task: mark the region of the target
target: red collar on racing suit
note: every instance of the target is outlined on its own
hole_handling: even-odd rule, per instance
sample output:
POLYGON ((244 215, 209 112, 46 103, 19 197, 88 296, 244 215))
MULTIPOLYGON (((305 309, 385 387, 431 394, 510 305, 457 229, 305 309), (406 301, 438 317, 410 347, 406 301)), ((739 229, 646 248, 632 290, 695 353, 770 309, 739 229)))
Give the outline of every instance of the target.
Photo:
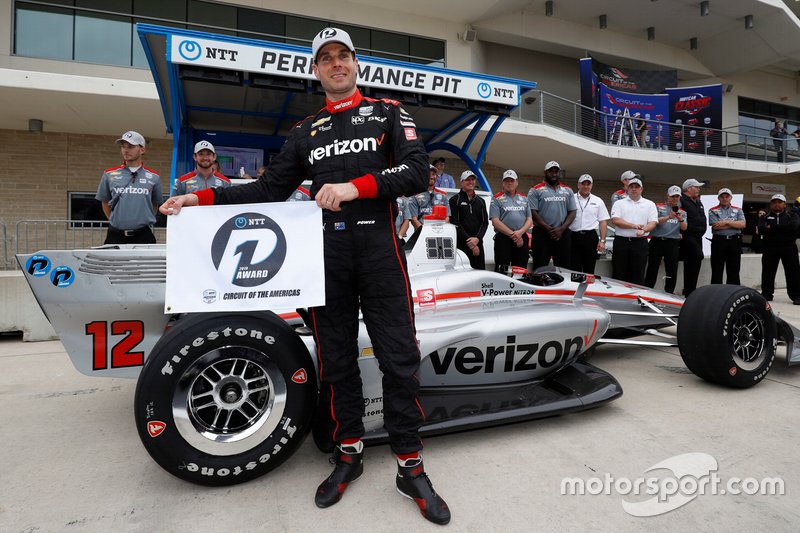
POLYGON ((363 97, 358 89, 356 87, 356 92, 350 97, 346 99, 335 102, 330 101, 326 97, 326 109, 332 114, 338 113, 344 111, 360 104, 363 99, 363 97))

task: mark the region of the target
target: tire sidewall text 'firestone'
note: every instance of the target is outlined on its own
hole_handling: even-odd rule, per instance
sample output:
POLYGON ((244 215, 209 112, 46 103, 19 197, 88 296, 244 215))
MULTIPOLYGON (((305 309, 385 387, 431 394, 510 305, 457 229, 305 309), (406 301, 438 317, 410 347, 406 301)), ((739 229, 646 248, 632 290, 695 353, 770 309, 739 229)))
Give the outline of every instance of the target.
POLYGON ((734 388, 748 388, 760 382, 770 370, 775 358, 777 327, 769 304, 764 297, 755 290, 737 285, 709 285, 698 289, 692 293, 683 306, 678 321, 678 344, 683 361, 692 372, 707 381, 734 388), (742 343, 757 346, 748 353, 753 359, 748 362, 741 358, 742 343), (755 325, 752 336, 747 336, 743 326, 755 325), (737 355, 736 346, 741 350, 737 355))
POLYGON ((237 484, 259 477, 280 465, 296 451, 309 431, 317 394, 315 367, 305 345, 288 325, 272 313, 230 313, 191 315, 182 319, 161 338, 148 357, 137 383, 134 408, 137 430, 147 451, 160 466, 177 477, 197 484, 217 486, 237 484), (232 413, 237 421, 245 420, 239 428, 226 426, 224 413, 232 413), (220 398, 237 398, 236 391, 246 391, 238 395, 239 403, 226 404, 220 398), (224 414, 219 419, 203 418, 216 411, 224 414), (226 382, 234 392, 225 397, 226 382), (210 397, 217 400, 210 406, 204 404, 210 397), (241 409, 226 409, 241 404, 241 409))

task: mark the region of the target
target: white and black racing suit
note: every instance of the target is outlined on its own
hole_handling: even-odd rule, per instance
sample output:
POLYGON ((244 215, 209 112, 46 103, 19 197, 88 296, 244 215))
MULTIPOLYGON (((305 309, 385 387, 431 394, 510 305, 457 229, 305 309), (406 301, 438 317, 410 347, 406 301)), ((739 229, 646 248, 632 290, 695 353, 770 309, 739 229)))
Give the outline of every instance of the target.
POLYGON ((252 184, 197 193, 202 204, 227 204, 285 200, 306 179, 310 179, 312 199, 323 184, 353 182, 359 191, 359 199, 342 204, 340 212, 323 211, 326 306, 312 309, 311 315, 318 355, 322 402, 331 417, 331 433, 334 441, 363 436, 364 399, 357 361, 358 310, 360 306, 383 377, 384 419, 392 450, 398 454, 413 453, 423 447, 417 433, 425 417, 418 400, 420 355, 415 336, 413 304, 405 257, 394 229, 398 196, 414 196, 428 187, 428 162, 424 145, 417 137, 415 122, 397 101, 365 98, 357 91, 353 97, 337 102, 327 102, 326 107, 294 127, 281 151, 271 162, 263 177, 252 184))

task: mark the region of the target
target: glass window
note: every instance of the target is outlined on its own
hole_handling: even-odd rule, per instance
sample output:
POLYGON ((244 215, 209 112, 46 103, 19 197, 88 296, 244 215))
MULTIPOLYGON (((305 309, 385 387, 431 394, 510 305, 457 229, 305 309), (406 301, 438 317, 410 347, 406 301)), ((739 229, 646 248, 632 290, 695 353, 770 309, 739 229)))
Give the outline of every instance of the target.
POLYGON ((338 27, 348 32, 358 53, 365 55, 371 55, 360 51, 371 49, 371 29, 334 23, 338 27))
POLYGON ((236 28, 237 22, 237 9, 233 6, 215 4, 193 0, 189 0, 188 7, 188 22, 200 24, 205 26, 196 26, 190 25, 189 29, 201 31, 209 31, 220 34, 235 35, 236 32, 232 30, 223 30, 217 28, 236 28), (206 27, 211 25, 213 28, 206 27))
POLYGON ((75 16, 75 47, 74 60, 94 63, 130 66, 132 53, 132 25, 130 17, 83 13, 75 16))
POLYGON ((15 26, 15 37, 14 50, 16 54, 27 56, 71 60, 73 51, 73 10, 32 5, 17 2, 15 26))
POLYGON ((410 53, 412 62, 441 66, 445 66, 445 43, 442 41, 417 37, 410 37, 410 53), (415 59, 414 55, 418 58, 425 58, 423 59, 415 59))
POLYGON ((258 38, 275 42, 285 42, 285 39, 278 37, 269 37, 246 32, 254 32, 258 34, 265 34, 277 36, 285 36, 285 16, 277 13, 241 8, 238 11, 238 28, 246 31, 238 33, 241 37, 258 38))
POLYGON ((325 21, 309 18, 290 16, 286 15, 286 30, 287 42, 293 44, 310 47, 313 40, 317 33, 328 25, 325 21))
POLYGON ((409 53, 409 36, 392 32, 388 32, 377 30, 372 30, 372 47, 374 56, 401 60, 405 60, 409 53), (379 50, 386 53, 380 53, 376 51, 379 50))
POLYGON ((151 17, 175 21, 186 21, 186 0, 134 0, 133 9, 134 14, 146 17, 151 17))

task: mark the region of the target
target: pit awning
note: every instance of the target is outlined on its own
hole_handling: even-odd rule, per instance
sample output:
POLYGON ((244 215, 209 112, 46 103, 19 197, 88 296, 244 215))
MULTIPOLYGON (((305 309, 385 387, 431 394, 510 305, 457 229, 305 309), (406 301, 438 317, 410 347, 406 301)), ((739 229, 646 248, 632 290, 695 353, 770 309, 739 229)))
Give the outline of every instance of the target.
MULTIPOLYGON (((292 125, 324 107, 324 92, 311 71, 311 49, 287 44, 142 24, 137 29, 158 90, 167 130, 174 138, 172 165, 172 180, 193 169, 192 148, 195 142, 205 139, 217 145, 264 150, 265 158, 279 150, 292 125)), ((359 88, 366 97, 398 99, 413 116, 428 151, 445 150, 461 158, 477 176, 483 190, 492 190, 480 168, 494 134, 513 108, 519 106, 522 95, 536 87, 536 83, 359 55, 359 88), (468 128, 472 130, 461 145, 451 143, 453 137, 468 128), (481 143, 476 143, 477 133, 484 127, 490 130, 481 143)))

